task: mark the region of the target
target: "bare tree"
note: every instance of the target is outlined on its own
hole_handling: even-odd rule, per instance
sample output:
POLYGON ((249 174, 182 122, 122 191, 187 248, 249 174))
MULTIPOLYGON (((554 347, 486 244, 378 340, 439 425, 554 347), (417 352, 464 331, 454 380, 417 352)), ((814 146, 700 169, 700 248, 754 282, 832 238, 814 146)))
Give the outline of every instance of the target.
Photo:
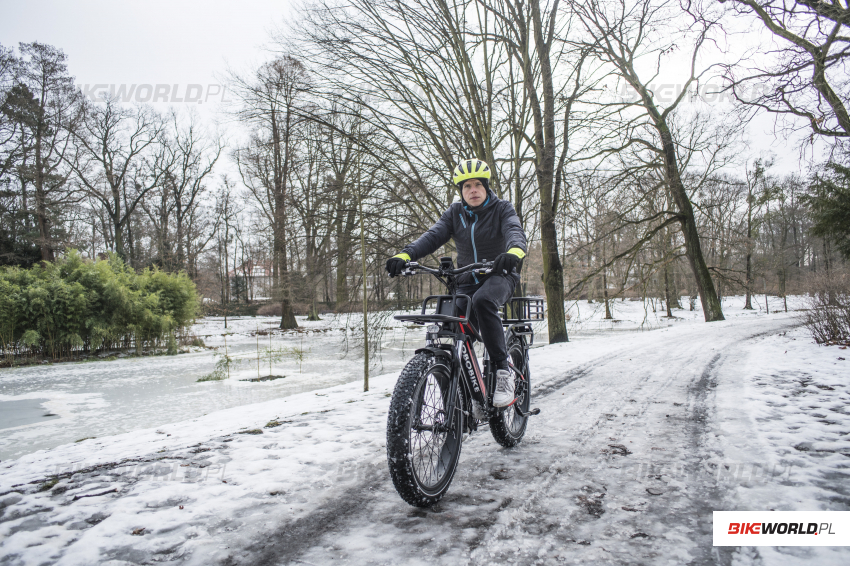
POLYGON ((542 8, 540 2, 500 2, 497 6, 475 1, 416 0, 378 4, 364 0, 346 3, 344 10, 337 2, 325 1, 311 5, 305 14, 304 34, 312 46, 311 58, 320 62, 330 81, 329 90, 351 104, 375 133, 364 139, 366 153, 385 162, 385 168, 396 181, 392 186, 397 202, 410 212, 401 219, 400 239, 422 231, 433 223, 457 195, 448 178, 458 159, 472 155, 492 163, 498 175, 490 182, 498 195, 515 199, 514 205, 524 220, 524 200, 532 198, 539 202, 539 230, 544 241, 544 277, 548 301, 550 342, 567 340, 563 308, 563 277, 553 213, 557 207, 556 156, 561 143, 556 135, 556 55, 552 54, 559 2, 542 8), (522 190, 529 185, 521 173, 530 163, 537 184, 534 192, 522 190), (506 180, 515 190, 502 192, 506 180), (527 125, 533 124, 534 135, 527 134, 527 125))
POLYGON ((850 94, 850 83, 847 79, 850 60, 850 5, 839 0, 815 0, 788 2, 783 0, 757 1, 753 0, 730 0, 731 8, 736 17, 745 14, 756 18, 775 37, 781 39, 784 46, 781 50, 762 53, 772 63, 762 66, 743 62, 727 66, 725 75, 730 89, 740 103, 752 109, 803 119, 813 134, 833 139, 850 137, 850 116, 847 105, 850 94))
POLYGON ((117 98, 107 96, 102 102, 86 104, 86 117, 74 137, 82 158, 71 164, 78 185, 90 198, 101 206, 110 223, 112 244, 115 252, 123 259, 130 260, 127 251, 126 231, 132 214, 147 193, 160 185, 172 159, 162 148, 161 139, 166 126, 161 117, 146 107, 123 108, 117 98))
POLYGON ((294 168, 295 183, 292 192, 291 207, 298 212, 301 226, 301 234, 299 238, 303 243, 305 266, 305 294, 310 303, 307 320, 319 320, 317 305, 320 281, 323 271, 320 266, 333 234, 334 217, 336 213, 334 205, 339 197, 333 193, 335 186, 332 178, 328 178, 327 165, 322 147, 335 136, 321 125, 312 122, 305 125, 299 132, 297 142, 301 149, 294 168))
POLYGON ((272 228, 273 238, 273 271, 282 306, 281 328, 297 328, 292 305, 292 281, 288 266, 287 233, 287 214, 295 151, 293 143, 295 130, 304 122, 304 113, 298 109, 306 103, 306 96, 310 89, 310 80, 305 66, 296 58, 285 55, 261 66, 250 79, 233 75, 232 80, 242 104, 236 115, 254 126, 255 132, 249 146, 234 153, 244 183, 254 197, 264 216, 272 228))
POLYGON ((236 202, 233 183, 224 175, 221 181, 221 186, 216 195, 215 214, 217 231, 215 229, 219 271, 219 278, 221 285, 220 303, 224 309, 224 325, 227 329, 227 313, 228 305, 231 299, 231 293, 229 261, 229 246, 234 240, 234 230, 241 210, 236 202))
POLYGON ((356 133, 360 126, 360 121, 357 116, 351 116, 339 111, 340 107, 335 104, 330 104, 325 121, 333 123, 333 127, 326 128, 326 139, 318 146, 328 169, 327 188, 333 196, 330 216, 332 220, 331 226, 335 266, 335 301, 338 308, 347 301, 349 296, 348 279, 352 248, 354 244, 352 236, 356 225, 357 199, 352 188, 352 180, 355 176, 358 160, 361 151, 356 133))
POLYGON ((567 72, 563 87, 556 89, 555 78, 559 61, 565 54, 557 48, 559 36, 566 35, 570 22, 564 23, 559 17, 559 0, 544 4, 537 0, 523 1, 505 1, 494 4, 492 10, 500 24, 496 33, 521 71, 521 81, 531 117, 533 136, 526 141, 534 152, 534 172, 537 188, 536 198, 539 208, 539 228, 543 259, 543 279, 546 296, 550 344, 568 340, 563 299, 565 298, 563 266, 558 249, 558 235, 556 219, 564 169, 569 153, 570 120, 573 103, 587 87, 582 78, 582 70, 588 50, 579 50, 571 65, 561 70, 567 72), (565 101, 562 140, 557 137, 557 117, 559 108, 558 99, 565 101))
MULTIPOLYGON (((635 5, 622 1, 611 3, 592 0, 588 2, 572 2, 572 8, 584 27, 585 38, 570 41, 588 50, 637 93, 637 101, 606 103, 618 108, 619 115, 609 123, 616 143, 605 152, 620 155, 627 149, 636 148, 646 155, 634 157, 644 164, 639 169, 649 168, 660 173, 676 207, 664 225, 673 219, 680 225, 684 239, 685 252, 697 285, 706 321, 723 320, 721 305, 701 247, 694 207, 689 194, 695 187, 686 187, 682 171, 701 152, 697 148, 710 133, 706 128, 712 122, 708 116, 691 115, 676 121, 677 111, 681 111, 689 90, 709 69, 697 69, 699 57, 717 25, 717 14, 680 10, 678 2, 646 0, 635 5), (681 92, 665 107, 658 102, 649 84, 659 72, 665 54, 669 54, 674 42, 677 50, 687 53, 690 64, 689 74, 682 83, 681 92), (688 29, 661 30, 674 14, 677 19, 688 18, 688 29), (646 58, 654 59, 650 77, 643 78, 638 61, 646 58)), ((731 129, 713 130, 721 137, 704 158, 702 180, 718 165, 715 161, 721 149, 728 145, 731 129)))
POLYGON ((752 291, 754 282, 753 267, 754 236, 759 222, 760 195, 764 193, 765 187, 765 173, 771 164, 756 159, 751 170, 749 167, 746 172, 746 182, 747 192, 746 203, 745 244, 746 248, 745 261, 745 279, 746 295, 744 309, 753 310, 752 301, 752 291))
POLYGON ((221 154, 223 147, 222 140, 200 129, 195 114, 190 115, 185 125, 181 125, 177 113, 172 113, 170 118, 171 124, 171 135, 163 142, 167 157, 161 164, 169 168, 163 172, 163 185, 173 204, 174 218, 176 225, 176 269, 187 269, 187 250, 190 246, 187 231, 187 224, 193 216, 207 188, 206 182, 221 154))

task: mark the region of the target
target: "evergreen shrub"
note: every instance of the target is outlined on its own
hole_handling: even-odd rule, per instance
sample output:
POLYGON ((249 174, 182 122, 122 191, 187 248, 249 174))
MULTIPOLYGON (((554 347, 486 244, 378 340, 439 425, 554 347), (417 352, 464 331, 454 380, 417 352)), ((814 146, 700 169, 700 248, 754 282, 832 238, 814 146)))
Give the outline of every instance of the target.
POLYGON ((137 274, 116 255, 97 261, 85 260, 73 249, 66 257, 55 262, 38 264, 32 268, 0 267, 0 351, 4 356, 39 355, 55 359, 98 350, 136 347, 137 351, 163 344, 173 333, 181 331, 193 322, 200 305, 194 283, 183 273, 173 275, 151 267, 137 274))

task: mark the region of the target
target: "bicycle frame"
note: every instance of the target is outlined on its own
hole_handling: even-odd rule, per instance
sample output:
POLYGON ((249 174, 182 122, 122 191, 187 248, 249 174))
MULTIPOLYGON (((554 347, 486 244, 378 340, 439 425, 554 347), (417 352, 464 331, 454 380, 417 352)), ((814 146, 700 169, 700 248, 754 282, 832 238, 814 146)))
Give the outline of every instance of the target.
MULTIPOLYGON (((436 270, 411 261, 402 275, 409 276, 419 273, 430 273, 448 288, 449 295, 432 295, 423 300, 421 315, 396 315, 394 319, 422 324, 432 323, 426 335, 427 345, 415 352, 429 351, 450 362, 452 380, 448 391, 457 391, 459 386, 463 387, 467 399, 478 402, 489 417, 495 410, 491 401, 495 378, 489 364, 489 353, 485 351, 483 372, 471 344, 482 339, 470 322, 472 300, 470 296, 457 293, 457 276, 473 271, 484 274, 489 273, 492 262, 472 264, 459 269, 452 269, 450 258, 441 258, 441 267, 436 270), (437 312, 426 314, 428 303, 437 299, 437 312), (464 315, 457 314, 459 299, 467 301, 464 315), (451 340, 451 344, 442 343, 443 339, 451 340)), ((447 416, 446 426, 451 429, 457 409, 457 395, 450 395, 444 400, 447 416)), ((528 332, 516 332, 522 324, 511 324, 504 332, 525 336, 528 332)), ((459 407, 468 416, 470 407, 459 407)))

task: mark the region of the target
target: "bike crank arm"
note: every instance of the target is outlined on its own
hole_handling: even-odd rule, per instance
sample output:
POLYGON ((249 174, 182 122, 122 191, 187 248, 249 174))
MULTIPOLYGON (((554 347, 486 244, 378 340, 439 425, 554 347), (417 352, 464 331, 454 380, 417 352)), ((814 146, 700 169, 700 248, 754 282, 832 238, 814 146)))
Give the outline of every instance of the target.
POLYGON ((527 416, 534 416, 540 414, 540 408, 535 408, 526 413, 520 407, 515 405, 514 408, 517 413, 521 418, 525 418, 527 416))

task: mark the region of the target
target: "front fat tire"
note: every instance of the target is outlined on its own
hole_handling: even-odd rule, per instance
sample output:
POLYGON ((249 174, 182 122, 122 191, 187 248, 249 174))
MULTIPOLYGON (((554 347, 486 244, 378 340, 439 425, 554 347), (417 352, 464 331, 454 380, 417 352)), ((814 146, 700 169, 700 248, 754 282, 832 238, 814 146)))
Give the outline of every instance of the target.
POLYGON ((526 416, 521 418, 514 410, 513 406, 498 410, 489 420, 490 428, 493 437, 501 446, 509 448, 516 446, 522 439, 526 431, 528 418, 527 414, 530 409, 530 370, 525 351, 521 343, 513 340, 508 346, 508 353, 514 365, 526 378, 525 383, 521 384, 521 378, 515 374, 515 391, 519 393, 524 386, 524 393, 517 397, 515 404, 519 404, 526 416))
POLYGON ((447 389, 451 379, 451 367, 444 360, 428 353, 420 353, 410 360, 401 373, 392 395, 387 424, 387 451, 389 471, 394 485, 401 498, 409 504, 418 507, 429 507, 438 502, 447 492, 455 473, 461 450, 464 421, 462 412, 456 411, 454 426, 442 436, 424 431, 411 430, 418 417, 420 424, 430 424, 434 412, 432 408, 447 399, 447 389), (423 471, 424 454, 432 454, 439 463, 435 465, 437 473, 430 475, 423 471), (439 390, 439 399, 433 394, 439 390), (431 444, 434 451, 429 453, 431 444))

